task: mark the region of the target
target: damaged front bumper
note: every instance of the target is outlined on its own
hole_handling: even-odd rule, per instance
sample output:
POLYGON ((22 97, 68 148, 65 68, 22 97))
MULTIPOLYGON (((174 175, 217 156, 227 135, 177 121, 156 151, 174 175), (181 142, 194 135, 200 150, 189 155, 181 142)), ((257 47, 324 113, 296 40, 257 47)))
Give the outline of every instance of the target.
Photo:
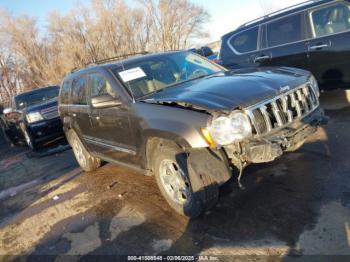
POLYGON ((255 137, 246 141, 233 144, 220 148, 215 149, 207 147, 205 151, 203 148, 193 148, 187 151, 188 155, 188 167, 191 175, 197 174, 208 174, 215 180, 218 185, 222 185, 230 179, 235 171, 238 171, 238 181, 240 181, 243 169, 251 163, 265 163, 273 161, 287 151, 294 151, 304 144, 305 140, 312 134, 316 132, 319 126, 327 124, 328 120, 324 115, 322 110, 318 108, 308 116, 272 133, 259 137, 255 137))
POLYGON ((327 124, 328 120, 324 115, 322 110, 318 107, 314 112, 302 119, 294 122, 289 125, 264 136, 257 136, 249 140, 223 147, 228 157, 235 166, 237 166, 237 164, 245 166, 251 163, 265 163, 273 161, 287 151, 294 151, 301 147, 309 136, 317 131, 318 126, 327 124))

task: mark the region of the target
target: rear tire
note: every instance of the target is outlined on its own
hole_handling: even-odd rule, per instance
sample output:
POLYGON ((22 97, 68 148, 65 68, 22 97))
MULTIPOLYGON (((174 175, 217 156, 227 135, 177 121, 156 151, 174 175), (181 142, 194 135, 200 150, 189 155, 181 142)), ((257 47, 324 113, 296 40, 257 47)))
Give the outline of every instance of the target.
POLYGON ((217 203, 219 192, 217 183, 208 175, 190 174, 187 165, 187 154, 175 145, 164 144, 159 146, 159 148, 155 154, 153 164, 156 180, 159 188, 163 196, 170 206, 179 214, 192 218, 197 217, 217 203), (181 193, 176 193, 177 191, 181 193))
POLYGON ((67 136, 69 143, 70 144, 72 148, 77 161, 82 169, 86 172, 91 172, 97 170, 101 165, 101 159, 95 157, 90 154, 82 143, 77 135, 74 131, 70 131, 68 135, 67 136))

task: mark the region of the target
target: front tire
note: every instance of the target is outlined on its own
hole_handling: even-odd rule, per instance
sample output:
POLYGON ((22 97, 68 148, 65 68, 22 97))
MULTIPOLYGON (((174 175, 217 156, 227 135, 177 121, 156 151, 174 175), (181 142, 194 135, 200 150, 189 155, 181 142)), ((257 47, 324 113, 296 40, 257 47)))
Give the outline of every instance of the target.
POLYGON ((70 132, 67 136, 69 143, 70 144, 72 148, 77 161, 82 169, 86 172, 91 172, 97 170, 101 165, 101 159, 95 157, 90 154, 82 143, 79 138, 74 131, 70 131, 70 132))
POLYGON ((301 140, 303 141, 300 141, 294 144, 288 148, 287 147, 286 152, 294 152, 301 148, 304 144, 305 142, 305 140, 301 140))
POLYGON ((189 169, 187 165, 187 154, 175 145, 167 145, 163 144, 159 148, 154 157, 154 171, 157 184, 163 196, 170 206, 179 214, 192 218, 197 217, 207 210, 214 206, 217 202, 218 198, 218 186, 211 177, 205 174, 203 175, 199 175, 195 174, 189 175, 189 169), (194 188, 197 190, 194 192, 194 188))
POLYGON ((36 151, 38 149, 38 145, 37 144, 30 135, 26 128, 24 127, 22 127, 23 137, 24 135, 25 141, 27 145, 32 151, 36 151))

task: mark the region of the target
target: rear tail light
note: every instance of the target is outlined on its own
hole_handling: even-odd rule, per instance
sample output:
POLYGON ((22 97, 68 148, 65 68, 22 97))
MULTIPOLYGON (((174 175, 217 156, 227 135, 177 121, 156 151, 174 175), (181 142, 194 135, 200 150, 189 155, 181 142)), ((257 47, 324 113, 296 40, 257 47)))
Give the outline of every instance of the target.
POLYGON ((216 58, 212 60, 213 62, 218 63, 219 63, 220 60, 217 58, 216 58))
POLYGON ((216 58, 212 60, 214 62, 220 65, 222 64, 222 61, 218 58, 216 58))

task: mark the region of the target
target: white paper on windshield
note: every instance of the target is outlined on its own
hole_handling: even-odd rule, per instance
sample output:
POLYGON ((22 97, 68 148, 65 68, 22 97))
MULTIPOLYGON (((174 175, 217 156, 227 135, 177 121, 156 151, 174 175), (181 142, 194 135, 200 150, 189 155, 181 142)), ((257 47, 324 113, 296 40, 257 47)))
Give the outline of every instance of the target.
POLYGON ((143 70, 139 67, 134 68, 130 69, 123 71, 122 71, 118 73, 119 75, 122 79, 124 83, 137 79, 141 78, 146 76, 146 75, 143 70))

